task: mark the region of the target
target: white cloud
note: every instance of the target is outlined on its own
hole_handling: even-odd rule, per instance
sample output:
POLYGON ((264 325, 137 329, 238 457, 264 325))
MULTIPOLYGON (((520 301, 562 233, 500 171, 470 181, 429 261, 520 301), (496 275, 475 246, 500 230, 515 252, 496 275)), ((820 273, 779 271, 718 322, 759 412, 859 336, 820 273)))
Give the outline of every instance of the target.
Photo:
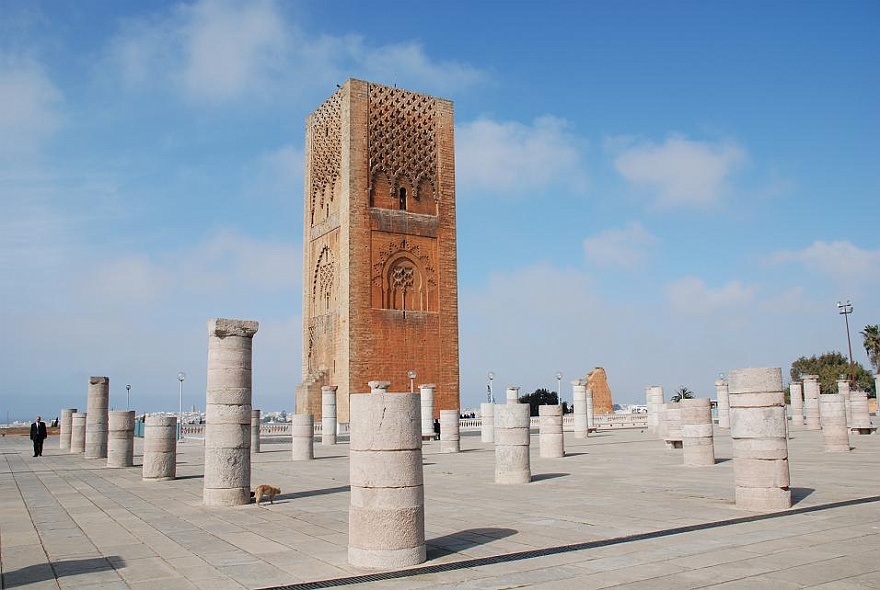
POLYGON ((622 267, 628 269, 638 268, 645 263, 659 242, 658 238, 649 232, 638 222, 630 222, 625 228, 621 229, 606 230, 584 240, 584 249, 587 256, 594 264, 601 266, 622 267))
POLYGON ((638 140, 634 142, 611 140, 610 144, 623 145, 614 162, 617 171, 631 183, 656 193, 656 204, 667 207, 682 206, 706 207, 717 202, 729 191, 729 180, 736 168, 747 160, 747 154, 741 147, 729 142, 714 143, 690 140, 681 136, 673 135, 660 145, 647 140, 638 140))
POLYGON ((810 270, 834 280, 861 283, 877 280, 880 267, 880 250, 870 250, 861 248, 846 240, 827 242, 819 240, 804 249, 793 251, 780 251, 773 253, 770 257, 770 261, 774 263, 783 263, 794 262, 799 263, 810 270))
POLYGON ((457 184, 475 192, 520 196, 546 190, 551 187, 577 194, 585 193, 588 185, 583 153, 586 142, 572 133, 568 122, 552 116, 544 116, 527 125, 516 122, 499 122, 484 118, 458 126, 456 130, 456 168, 457 184))
POLYGON ((740 309, 754 302, 758 291, 758 287, 745 285, 739 281, 731 281, 717 289, 711 289, 700 279, 696 277, 684 277, 668 284, 666 288, 668 302, 674 311, 684 315, 710 315, 730 309, 740 309))
POLYGON ((42 142, 53 135, 61 123, 60 109, 62 104, 62 95, 43 68, 38 62, 28 58, 21 58, 6 54, 0 54, 0 140, 0 159, 18 159, 17 155, 32 155, 42 142))

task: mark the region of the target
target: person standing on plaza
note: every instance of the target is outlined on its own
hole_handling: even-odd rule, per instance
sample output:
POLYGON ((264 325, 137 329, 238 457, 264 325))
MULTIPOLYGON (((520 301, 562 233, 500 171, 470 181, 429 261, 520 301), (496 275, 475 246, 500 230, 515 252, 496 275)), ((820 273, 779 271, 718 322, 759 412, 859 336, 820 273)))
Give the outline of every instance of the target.
POLYGON ((43 444, 48 435, 46 425, 42 420, 40 416, 37 416, 35 422, 31 424, 30 431, 30 438, 33 442, 34 448, 34 457, 42 456, 43 444))

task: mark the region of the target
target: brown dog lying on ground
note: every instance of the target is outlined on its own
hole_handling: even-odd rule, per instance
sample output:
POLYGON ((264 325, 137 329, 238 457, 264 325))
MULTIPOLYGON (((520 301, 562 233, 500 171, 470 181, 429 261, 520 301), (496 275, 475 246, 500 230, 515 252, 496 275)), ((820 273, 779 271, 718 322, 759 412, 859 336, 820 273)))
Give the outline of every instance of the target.
POLYGON ((274 504, 274 497, 282 492, 279 488, 264 484, 256 487, 252 495, 255 499, 255 505, 259 506, 263 497, 269 497, 270 504, 274 504))

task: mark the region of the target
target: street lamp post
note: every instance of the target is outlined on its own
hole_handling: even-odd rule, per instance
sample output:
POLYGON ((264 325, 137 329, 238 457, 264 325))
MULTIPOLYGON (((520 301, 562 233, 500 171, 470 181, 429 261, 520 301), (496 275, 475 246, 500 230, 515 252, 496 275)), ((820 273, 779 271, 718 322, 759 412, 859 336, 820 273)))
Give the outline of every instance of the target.
POLYGON ((840 314, 844 315, 847 335, 849 356, 850 374, 850 383, 854 385, 855 384, 854 371, 854 367, 851 343, 850 333, 848 321, 848 315, 853 312, 853 307, 850 300, 848 300, 844 303, 838 302, 837 305, 840 314))
POLYGON ((182 389, 183 383, 186 378, 186 373, 181 371, 177 374, 177 378, 179 382, 179 403, 178 426, 180 434, 179 440, 183 440, 183 431, 182 408, 182 389))
POLYGON ((488 378, 488 390, 487 395, 489 403, 494 403, 493 381, 495 376, 494 372, 489 371, 487 376, 488 378))
POLYGON ((410 393, 414 393, 414 381, 417 375, 416 371, 412 370, 408 371, 408 376, 410 383, 410 393))
POLYGON ((560 406, 562 405, 561 382, 563 375, 562 371, 558 371, 555 375, 557 382, 557 386, 558 402, 560 406))
POLYGON ((130 396, 131 386, 130 384, 126 384, 125 389, 126 387, 127 395, 127 404, 126 409, 129 410, 130 408, 130 396))

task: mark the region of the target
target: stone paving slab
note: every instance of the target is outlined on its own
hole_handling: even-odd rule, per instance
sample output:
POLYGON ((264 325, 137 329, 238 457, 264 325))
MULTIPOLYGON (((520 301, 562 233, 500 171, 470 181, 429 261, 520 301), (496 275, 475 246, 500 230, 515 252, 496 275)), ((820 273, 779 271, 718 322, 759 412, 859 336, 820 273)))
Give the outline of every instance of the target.
POLYGON ((253 457, 252 484, 270 483, 283 489, 273 505, 209 508, 202 507, 203 447, 197 438, 179 444, 178 480, 148 483, 141 480, 142 439, 136 439, 136 468, 106 468, 103 461, 59 451, 57 436, 47 440, 43 457, 33 459, 26 436, 0 438, 0 588, 42 588, 191 588, 344 587, 363 588, 676 588, 880 588, 880 435, 853 436, 851 453, 825 453, 820 432, 793 429, 789 440, 793 509, 767 517, 735 509, 730 433, 716 428, 716 465, 707 467, 684 467, 680 450, 671 450, 644 430, 603 431, 583 440, 566 433, 566 458, 540 459, 534 434, 531 461, 535 481, 527 485, 494 485, 494 450, 474 433, 462 432, 462 454, 441 454, 436 440, 424 448, 427 563, 399 572, 364 572, 347 564, 348 442, 328 447, 315 445, 316 461, 290 461, 290 444, 272 439, 253 457))

